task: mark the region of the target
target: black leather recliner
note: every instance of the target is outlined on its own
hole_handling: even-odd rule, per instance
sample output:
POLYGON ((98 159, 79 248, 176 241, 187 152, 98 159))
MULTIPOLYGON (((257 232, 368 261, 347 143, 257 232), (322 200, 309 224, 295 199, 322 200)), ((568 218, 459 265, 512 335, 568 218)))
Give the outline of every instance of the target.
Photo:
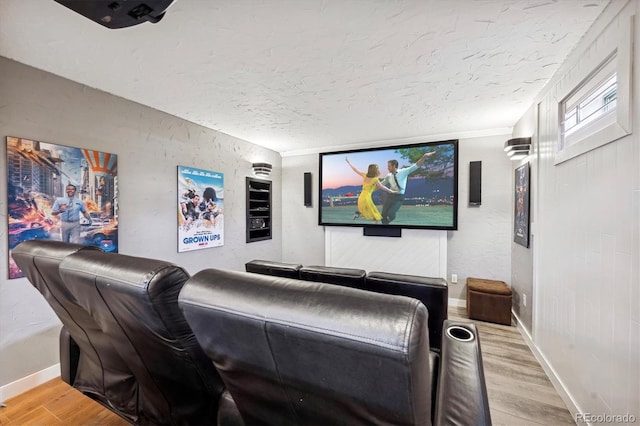
MULTIPOLYGON (((53 241, 26 241, 15 247, 12 253, 13 258, 27 278, 43 295, 63 324, 60 336, 60 367, 62 380, 131 422, 137 421, 135 406, 135 400, 137 384, 134 375, 111 341, 102 331, 99 324, 79 303, 74 293, 67 288, 59 273, 59 264, 68 255, 81 251, 98 251, 98 247, 90 247, 53 241)), ((94 287, 87 287, 85 292, 93 297, 100 298, 94 287)))
POLYGON ((60 265, 60 274, 70 290, 76 294, 80 305, 90 312, 104 333, 108 336, 135 377, 138 386, 136 396, 138 418, 136 424, 217 424, 218 404, 226 400, 222 397, 224 386, 218 374, 197 342, 177 303, 178 294, 189 277, 188 273, 179 267, 164 261, 96 251, 79 251, 64 258, 60 265), (86 292, 87 288, 95 288, 93 292, 86 292))
POLYGON ((439 278, 435 278, 425 277, 403 274, 380 272, 369 272, 366 277, 366 289, 372 291, 389 294, 401 295, 415 298, 419 300, 427 307, 429 314, 429 330, 431 347, 438 350, 441 349, 443 336, 442 335, 445 321, 448 317, 448 286, 446 280, 439 278))
POLYGON ((425 277, 403 274, 380 272, 373 272, 367 273, 363 270, 350 268, 322 266, 302 266, 291 263, 277 262, 266 260, 252 260, 245 264, 246 271, 256 273, 294 278, 298 277, 303 280, 329 283, 382 293, 406 296, 418 299, 426 306, 429 312, 429 328, 431 348, 440 351, 442 343, 442 331, 444 323, 448 316, 448 286, 445 279, 425 277))
POLYGON ((61 337, 61 378, 134 424, 215 424, 223 426, 242 426, 246 424, 431 424, 490 424, 478 334, 473 325, 446 323, 441 356, 429 349, 428 312, 418 300, 326 284, 239 272, 207 270, 189 279, 185 270, 164 261, 104 253, 95 248, 52 241, 29 241, 14 248, 13 257, 34 286, 39 289, 63 322, 61 337), (197 332, 197 340, 189 325, 197 332))
POLYGON ((246 424, 285 425, 355 425, 388 424, 398 425, 461 424, 487 425, 491 423, 477 332, 474 325, 447 322, 447 331, 438 370, 431 367, 427 310, 418 299, 364 291, 346 287, 249 273, 210 269, 199 272, 189 279, 180 294, 179 303, 198 340, 217 368, 246 424))
POLYGON ((133 424, 242 424, 241 419, 217 372, 197 342, 177 303, 178 293, 189 276, 183 269, 164 261, 105 253, 94 247, 87 247, 54 241, 29 241, 18 245, 13 252, 14 259, 30 281, 44 296, 62 321, 60 362, 63 380, 133 424))

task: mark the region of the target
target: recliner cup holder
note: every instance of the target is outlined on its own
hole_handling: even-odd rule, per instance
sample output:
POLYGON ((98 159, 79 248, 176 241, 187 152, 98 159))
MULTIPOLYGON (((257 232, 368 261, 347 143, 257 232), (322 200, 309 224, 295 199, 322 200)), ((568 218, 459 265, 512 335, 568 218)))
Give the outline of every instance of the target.
POLYGON ((474 335, 467 329, 463 327, 457 326, 451 326, 446 329, 447 335, 456 340, 465 342, 474 340, 474 335))

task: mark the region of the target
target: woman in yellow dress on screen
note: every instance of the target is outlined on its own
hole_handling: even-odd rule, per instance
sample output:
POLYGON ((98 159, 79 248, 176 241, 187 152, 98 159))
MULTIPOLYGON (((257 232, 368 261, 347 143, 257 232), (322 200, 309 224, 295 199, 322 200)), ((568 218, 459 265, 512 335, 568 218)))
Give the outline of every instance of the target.
POLYGON ((354 172, 363 178, 363 183, 361 192, 358 198, 358 210, 354 219, 358 216, 372 220, 375 225, 382 217, 379 211, 373 202, 372 195, 377 188, 389 193, 394 193, 398 192, 388 188, 381 184, 378 178, 380 174, 379 168, 377 164, 370 164, 368 167, 367 174, 361 171, 351 164, 348 158, 344 158, 354 172))

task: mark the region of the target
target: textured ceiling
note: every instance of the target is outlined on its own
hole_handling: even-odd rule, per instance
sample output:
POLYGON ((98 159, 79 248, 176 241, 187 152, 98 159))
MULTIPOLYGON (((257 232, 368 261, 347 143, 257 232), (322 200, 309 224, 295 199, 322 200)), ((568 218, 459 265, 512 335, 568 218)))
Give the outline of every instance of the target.
POLYGON ((125 29, 109 30, 50 0, 0 0, 0 55, 140 103, 286 154, 360 145, 366 142, 511 129, 608 2, 603 0, 177 0, 158 24, 147 23, 125 29))

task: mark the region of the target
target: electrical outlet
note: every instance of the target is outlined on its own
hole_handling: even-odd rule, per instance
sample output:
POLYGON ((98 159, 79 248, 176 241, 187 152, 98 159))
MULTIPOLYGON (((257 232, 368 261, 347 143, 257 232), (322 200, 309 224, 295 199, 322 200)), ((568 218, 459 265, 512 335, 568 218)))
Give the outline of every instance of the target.
POLYGON ((527 306, 527 301, 526 294, 523 293, 522 296, 522 300, 524 308, 525 307, 527 306))
POLYGON ((457 283, 458 281, 458 279, 457 274, 451 274, 451 283, 457 283))

